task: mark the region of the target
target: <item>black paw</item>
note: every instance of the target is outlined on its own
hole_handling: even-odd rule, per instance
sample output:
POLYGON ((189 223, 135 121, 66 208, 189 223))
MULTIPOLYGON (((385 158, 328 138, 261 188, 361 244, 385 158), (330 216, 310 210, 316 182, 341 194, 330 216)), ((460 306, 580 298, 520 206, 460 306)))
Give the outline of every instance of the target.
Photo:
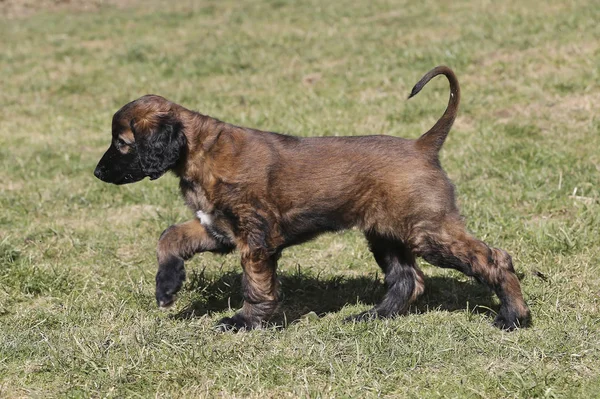
POLYGON ((377 311, 373 309, 368 310, 355 315, 350 316, 344 319, 344 322, 364 322, 371 321, 382 317, 377 313, 377 311))
POLYGON ((155 295, 158 306, 162 308, 167 308, 173 305, 176 300, 176 295, 182 287, 183 283, 185 280, 185 271, 183 267, 183 261, 181 261, 181 266, 176 268, 170 268, 166 270, 159 270, 156 276, 156 291, 155 295))
POLYGON ((237 332, 246 330, 250 330, 254 328, 242 315, 238 313, 231 317, 225 317, 220 320, 215 327, 215 330, 219 332, 237 332))
POLYGON ((525 328, 529 326, 531 322, 530 313, 528 312, 524 315, 519 315, 514 311, 508 310, 505 308, 501 308, 493 323, 494 326, 503 330, 508 331, 513 331, 518 328, 525 328))

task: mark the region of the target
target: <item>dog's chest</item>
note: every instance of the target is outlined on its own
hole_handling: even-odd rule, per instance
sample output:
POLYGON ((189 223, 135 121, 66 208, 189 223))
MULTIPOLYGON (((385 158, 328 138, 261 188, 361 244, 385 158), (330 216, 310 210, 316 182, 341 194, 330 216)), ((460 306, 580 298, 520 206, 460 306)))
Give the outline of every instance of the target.
POLYGON ((204 227, 211 227, 213 223, 213 215, 212 215, 201 210, 197 210, 199 211, 196 211, 196 216, 200 222, 204 227))
POLYGON ((221 209, 214 203, 210 200, 211 196, 199 183, 181 179, 180 184, 181 192, 187 206, 194 212, 195 216, 210 235, 222 242, 228 245, 234 245, 237 229, 237 224, 235 216, 229 214, 221 209))
POLYGON ((200 184, 187 181, 182 181, 180 184, 182 194, 184 198, 186 205, 194 212, 196 217, 205 228, 210 232, 219 233, 219 235, 225 235, 225 232, 230 230, 227 226, 227 220, 223 220, 222 213, 217 210, 212 202, 209 200, 206 192, 200 184))
POLYGON ((209 200, 206 192, 201 185, 182 179, 180 185, 181 192, 186 204, 198 217, 200 219, 203 219, 208 222, 212 219, 209 215, 213 212, 214 208, 213 204, 209 200), (204 216, 201 218, 200 215, 204 216))

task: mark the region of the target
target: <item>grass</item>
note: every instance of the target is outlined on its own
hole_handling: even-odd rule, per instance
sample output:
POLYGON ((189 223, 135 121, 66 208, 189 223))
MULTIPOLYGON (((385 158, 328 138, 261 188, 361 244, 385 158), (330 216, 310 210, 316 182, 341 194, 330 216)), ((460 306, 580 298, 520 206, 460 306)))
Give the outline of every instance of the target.
POLYGON ((0 73, 3 81, 0 96, 0 397, 474 397, 600 397, 600 117, 600 9, 594 1, 565 2, 375 1, 368 2, 270 1, 141 2, 131 1, 92 2, 89 9, 64 4, 0 17, 0 73), (405 101, 414 83, 431 67, 446 63, 457 72, 464 93, 459 118, 442 151, 442 163, 457 186, 461 209, 473 234, 512 253, 535 321, 532 328, 507 334, 490 326, 497 299, 461 274, 423 264, 428 291, 405 318, 348 325, 341 320, 379 301, 383 292, 380 274, 360 235, 353 231, 327 236, 285 252, 280 263, 288 325, 284 329, 220 335, 211 329, 216 321, 240 305, 238 257, 199 256, 188 263, 189 278, 175 310, 161 313, 154 304, 155 243, 165 227, 192 217, 179 198, 174 177, 119 187, 102 184, 91 173, 109 141, 111 116, 123 103, 152 92, 234 124, 302 135, 388 134, 416 138, 431 126, 444 109, 448 94, 447 82, 438 78, 413 100, 405 101))

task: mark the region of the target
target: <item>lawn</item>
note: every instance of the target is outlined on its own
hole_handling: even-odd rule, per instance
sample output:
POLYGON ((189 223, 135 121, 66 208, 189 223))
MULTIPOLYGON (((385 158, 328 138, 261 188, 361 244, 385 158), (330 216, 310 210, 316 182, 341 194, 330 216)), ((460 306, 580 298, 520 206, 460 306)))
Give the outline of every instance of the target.
POLYGON ((198 1, 118 0, 82 2, 0 0, 0 397, 404 397, 425 398, 600 397, 600 8, 597 1, 384 1, 198 1), (533 318, 533 327, 506 334, 490 325, 499 302, 488 290, 461 274, 420 263, 426 277, 426 292, 405 317, 350 325, 342 320, 377 303, 384 291, 381 275, 359 231, 330 234, 284 252, 279 267, 284 295, 286 327, 234 334, 214 332, 214 323, 241 305, 239 257, 202 254, 187 263, 188 279, 174 310, 160 312, 154 300, 155 245, 164 228, 192 217, 180 198, 174 176, 123 186, 106 185, 93 177, 93 168, 109 144, 112 114, 124 104, 146 93, 159 94, 187 107, 234 124, 303 136, 386 134, 416 139, 431 126, 447 106, 448 84, 444 77, 432 81, 416 98, 406 101, 412 87, 423 74, 440 63, 453 67, 462 86, 462 100, 458 118, 441 153, 442 164, 457 187, 459 203, 469 229, 480 238, 511 253, 533 318))

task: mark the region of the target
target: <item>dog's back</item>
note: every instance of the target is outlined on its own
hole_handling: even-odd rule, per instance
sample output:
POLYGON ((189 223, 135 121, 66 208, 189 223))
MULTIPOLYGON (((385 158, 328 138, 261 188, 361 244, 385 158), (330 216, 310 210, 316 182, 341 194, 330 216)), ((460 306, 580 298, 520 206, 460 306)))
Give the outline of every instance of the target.
POLYGON ((246 138, 247 155, 242 155, 246 165, 238 165, 234 179, 241 185, 265 191, 257 195, 269 209, 281 218, 283 228, 291 233, 312 237, 309 231, 320 232, 356 227, 364 231, 375 230, 389 233, 399 238, 406 237, 414 222, 421 221, 424 214, 433 218, 456 211, 453 186, 440 166, 437 155, 423 149, 418 141, 389 136, 332 137, 282 139, 277 135, 257 131, 249 133, 245 132, 255 138, 246 138), (408 212, 388 212, 396 209, 402 209, 408 212), (262 143, 249 144, 255 141, 262 143))

